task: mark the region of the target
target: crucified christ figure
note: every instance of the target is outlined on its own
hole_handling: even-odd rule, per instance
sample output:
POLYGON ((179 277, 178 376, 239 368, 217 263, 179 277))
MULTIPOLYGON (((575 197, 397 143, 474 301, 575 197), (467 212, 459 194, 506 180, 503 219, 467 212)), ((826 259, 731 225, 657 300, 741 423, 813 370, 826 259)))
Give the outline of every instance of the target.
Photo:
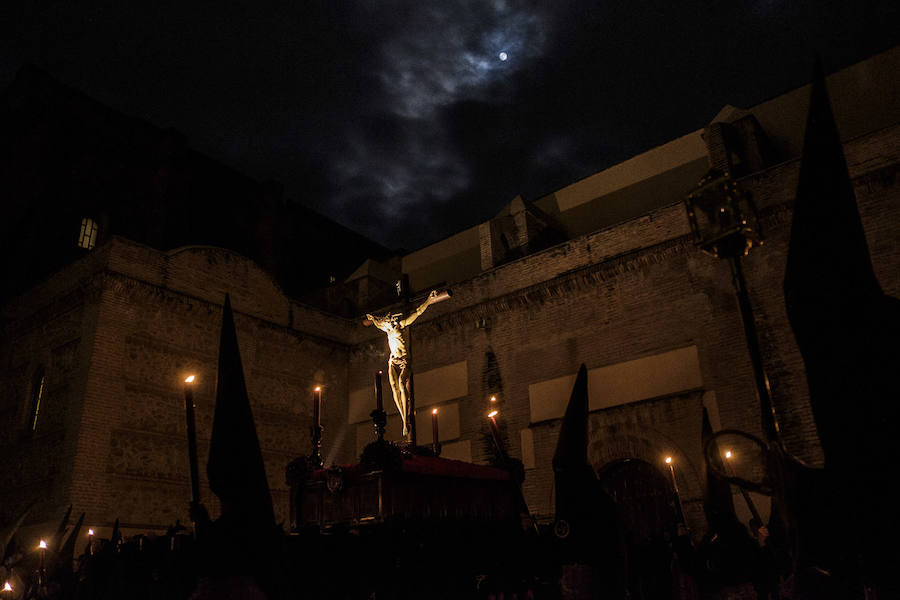
POLYGON ((368 313, 366 316, 377 328, 387 333, 390 352, 388 363, 388 372, 394 400, 402 420, 402 433, 404 437, 408 437, 410 432, 410 420, 415 417, 411 414, 410 405, 410 380, 411 368, 409 364, 408 343, 406 328, 410 325, 433 303, 438 299, 439 294, 436 290, 431 292, 425 301, 404 319, 398 314, 389 314, 379 318, 368 313))

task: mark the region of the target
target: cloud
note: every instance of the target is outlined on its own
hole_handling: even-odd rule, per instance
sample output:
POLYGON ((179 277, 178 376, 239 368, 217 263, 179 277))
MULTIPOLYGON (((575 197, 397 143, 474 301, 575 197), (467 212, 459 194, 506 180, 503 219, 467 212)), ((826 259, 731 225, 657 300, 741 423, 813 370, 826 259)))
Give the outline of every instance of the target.
POLYGON ((702 125, 726 103, 748 106, 808 81, 811 51, 825 49, 832 70, 899 42, 900 3, 872 0, 864 12, 849 4, 826 0, 804 9, 776 0, 710 4, 699 0, 616 2, 509 0, 414 0, 222 3, 163 0, 141 7, 111 0, 93 0, 88 3, 11 3, 9 19, 0 19, 0 76, 9 80, 20 63, 30 60, 65 82, 122 111, 186 133, 189 145, 256 178, 281 180, 289 196, 389 246, 416 248, 490 217, 517 194, 535 198, 702 125))
POLYGON ((544 41, 543 21, 537 11, 514 10, 505 2, 476 2, 456 0, 441 3, 407 4, 399 12, 404 25, 392 38, 385 40, 382 50, 383 63, 379 75, 392 109, 402 116, 414 118, 430 118, 438 108, 462 100, 482 97, 487 86, 508 74, 516 63, 525 63, 541 53, 544 41), (513 61, 500 61, 499 51, 505 51, 513 61))
MULTIPOLYGON (((341 188, 326 211, 331 215, 388 244, 386 232, 407 231, 394 242, 411 249, 448 233, 446 221, 434 222, 430 220, 438 207, 459 201, 473 185, 472 160, 455 140, 457 134, 440 114, 454 106, 473 101, 488 101, 492 90, 508 81, 515 69, 539 56, 546 38, 539 12, 515 9, 505 2, 456 2, 394 4, 395 21, 367 51, 377 57, 372 64, 378 88, 368 90, 366 102, 358 104, 356 114, 349 114, 338 135, 340 154, 334 157, 333 172, 341 188), (502 62, 498 55, 500 50, 508 52, 510 59, 502 62)), ((458 205, 456 212, 466 213, 458 205)))

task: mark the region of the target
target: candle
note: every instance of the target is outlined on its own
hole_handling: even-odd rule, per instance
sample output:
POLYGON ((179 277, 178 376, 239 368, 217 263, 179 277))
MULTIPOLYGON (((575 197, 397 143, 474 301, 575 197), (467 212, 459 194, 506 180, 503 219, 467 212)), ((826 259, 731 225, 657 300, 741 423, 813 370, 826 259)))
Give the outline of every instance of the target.
POLYGON ((313 416, 313 421, 316 427, 321 427, 321 386, 316 386, 314 391, 313 416))
MULTIPOLYGON (((756 529, 763 525, 763 522, 757 508, 748 493, 743 487, 739 485, 738 488, 748 507, 753 518, 751 521, 751 527, 756 527, 756 529)), ((725 451, 725 457, 733 478, 739 478, 733 461, 734 455, 731 450, 725 451)))
POLYGON ((383 411, 383 402, 382 381, 381 377, 383 372, 379 370, 375 373, 374 382, 375 388, 376 410, 383 411))
POLYGON ((94 530, 90 527, 88 531, 89 540, 88 551, 89 555, 93 555, 93 544, 94 530))
POLYGON ((40 554, 39 563, 39 586, 43 586, 45 583, 44 579, 45 575, 45 555, 47 544, 45 540, 41 539, 39 543, 40 554))
POLYGON ((438 420, 438 409, 434 408, 432 411, 432 419, 433 441, 433 445, 436 451, 437 446, 439 443, 438 420))
POLYGON ((500 455, 503 455, 504 453, 501 442, 499 429, 495 417, 500 413, 496 410, 492 410, 488 415, 489 420, 491 424, 491 435, 497 450, 500 455))
POLYGON ((673 485, 673 488, 676 495, 679 493, 673 465, 672 457, 668 455, 665 459, 665 463, 666 463, 669 469, 673 485))
POLYGON ((184 380, 185 384, 184 388, 186 423, 188 442, 189 466, 190 470, 192 501, 194 503, 199 503, 199 471, 197 454, 195 416, 194 411, 195 407, 193 399, 193 388, 195 379, 195 375, 190 375, 184 380))
POLYGON ((673 464, 673 460, 671 456, 666 456, 665 461, 669 469, 673 486, 676 503, 676 507, 679 519, 682 524, 685 522, 683 508, 681 501, 673 464))
POLYGON ((737 473, 732 461, 733 453, 728 449, 725 453, 726 462, 733 477, 737 477, 737 473))

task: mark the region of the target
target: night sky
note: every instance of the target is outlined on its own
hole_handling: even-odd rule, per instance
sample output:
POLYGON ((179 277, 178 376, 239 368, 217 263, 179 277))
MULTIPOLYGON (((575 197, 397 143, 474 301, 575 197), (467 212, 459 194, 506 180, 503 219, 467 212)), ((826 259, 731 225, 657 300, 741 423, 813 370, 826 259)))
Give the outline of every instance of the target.
POLYGON ((708 123, 725 103, 746 107, 808 82, 814 53, 819 52, 829 73, 900 43, 900 1, 728 0, 716 2, 641 0, 518 2, 499 0, 384 1, 300 0, 290 2, 161 0, 151 2, 24 0, 0 6, 0 87, 6 87, 22 64, 30 61, 63 82, 123 112, 185 133, 192 147, 255 178, 282 181, 288 198, 305 204, 391 248, 415 249, 491 217, 517 194, 531 200, 708 123))

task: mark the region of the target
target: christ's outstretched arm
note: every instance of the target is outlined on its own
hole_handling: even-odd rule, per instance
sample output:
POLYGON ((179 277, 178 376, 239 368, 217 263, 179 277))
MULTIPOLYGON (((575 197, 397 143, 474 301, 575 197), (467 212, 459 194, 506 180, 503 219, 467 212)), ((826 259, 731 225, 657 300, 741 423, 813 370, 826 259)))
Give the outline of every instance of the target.
POLYGON ((437 290, 433 290, 422 304, 417 308, 405 319, 400 322, 401 327, 406 327, 413 323, 435 300, 439 294, 437 290))

